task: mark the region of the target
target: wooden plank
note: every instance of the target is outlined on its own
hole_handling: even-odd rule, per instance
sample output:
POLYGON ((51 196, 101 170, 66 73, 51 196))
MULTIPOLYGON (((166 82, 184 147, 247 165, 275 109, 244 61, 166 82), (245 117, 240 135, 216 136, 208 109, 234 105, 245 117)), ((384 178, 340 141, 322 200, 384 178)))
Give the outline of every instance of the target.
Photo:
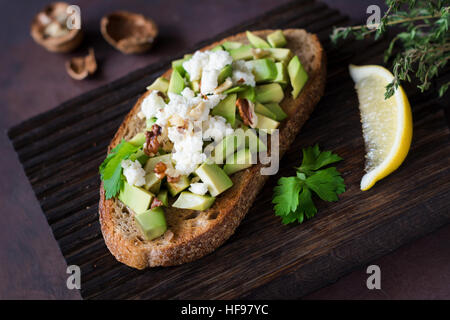
MULTIPOLYGON (((163 72, 172 58, 136 71, 112 83, 71 100, 48 112, 26 121, 8 132, 49 223, 68 263, 80 265, 82 272, 82 296, 89 299, 126 298, 275 298, 298 297, 333 281, 350 270, 450 221, 449 207, 450 185, 448 107, 436 100, 435 93, 419 94, 413 89, 407 92, 412 104, 415 122, 412 150, 404 165, 393 175, 368 192, 359 192, 359 179, 363 175, 364 147, 360 126, 356 95, 347 70, 348 63, 381 63, 381 56, 386 46, 386 39, 362 42, 348 41, 338 46, 330 45, 329 36, 332 26, 348 23, 347 18, 319 3, 311 1, 295 1, 218 35, 216 39, 247 29, 303 27, 318 34, 328 54, 328 73, 326 94, 281 162, 279 174, 270 178, 236 233, 220 248, 210 255, 192 263, 176 267, 137 271, 117 262, 107 249, 102 238, 98 221, 98 166, 103 159, 106 147, 124 116, 150 81, 163 72), (339 166, 348 187, 339 202, 333 204, 318 202, 319 215, 302 225, 283 226, 271 210, 272 190, 278 178, 293 173, 293 166, 298 165, 301 148, 317 142, 324 148, 335 150, 345 159, 339 166)), ((211 39, 194 46, 189 52, 212 41, 211 39)), ((448 71, 440 79, 448 79, 448 71)))

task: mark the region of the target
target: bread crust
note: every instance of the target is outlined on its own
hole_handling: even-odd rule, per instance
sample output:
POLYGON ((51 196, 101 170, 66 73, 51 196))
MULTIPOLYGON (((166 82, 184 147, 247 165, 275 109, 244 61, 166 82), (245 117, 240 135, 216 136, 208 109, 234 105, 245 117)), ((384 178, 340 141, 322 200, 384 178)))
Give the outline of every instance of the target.
MULTIPOLYGON (((220 246, 233 234, 248 211, 269 176, 260 175, 261 164, 257 164, 231 176, 234 186, 217 198, 213 206, 192 219, 186 219, 188 213, 193 211, 170 208, 166 215, 168 219, 169 230, 173 229, 172 238, 148 241, 128 236, 118 224, 115 214, 119 208, 118 200, 114 199, 105 200, 105 192, 102 182, 100 190, 99 217, 102 231, 107 247, 117 260, 129 266, 139 269, 157 266, 171 266, 186 263, 200 258, 210 253, 220 246)), ((280 105, 289 116, 280 126, 280 157, 285 153, 307 119, 322 96, 324 91, 326 76, 326 58, 322 47, 316 35, 310 34, 301 29, 287 29, 283 30, 288 42, 288 48, 298 55, 309 75, 309 79, 299 96, 295 100, 290 97, 290 91, 280 105)), ((108 151, 118 144, 120 140, 130 134, 130 124, 136 121, 136 116, 140 109, 140 104, 149 92, 145 92, 140 98, 126 117, 109 145, 108 151)), ((202 49, 207 50, 225 41, 238 41, 248 43, 245 33, 239 33, 216 42, 202 49)), ((253 32, 259 36, 263 37, 275 30, 261 30, 253 32)), ((169 78, 171 69, 162 76, 169 78)), ((135 220, 130 216, 128 223, 133 224, 135 220)))

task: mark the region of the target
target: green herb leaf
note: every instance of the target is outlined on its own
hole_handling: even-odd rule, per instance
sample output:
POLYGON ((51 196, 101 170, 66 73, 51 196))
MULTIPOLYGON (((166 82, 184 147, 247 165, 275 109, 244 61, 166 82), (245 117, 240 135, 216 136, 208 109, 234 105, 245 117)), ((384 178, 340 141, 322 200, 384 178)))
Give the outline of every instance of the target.
POLYGON ((121 178, 122 172, 121 161, 127 159, 132 154, 136 152, 141 146, 136 146, 124 140, 122 140, 115 148, 114 147, 100 166, 99 170, 105 191, 105 196, 107 200, 117 195, 118 191, 119 192, 123 182, 121 178))
POLYGON ((314 204, 312 197, 312 192, 318 195, 322 200, 329 201, 338 201, 338 195, 345 191, 345 186, 344 181, 340 174, 335 167, 320 169, 330 164, 343 160, 339 156, 329 151, 321 152, 317 143, 314 147, 310 147, 303 149, 303 158, 301 166, 297 168, 296 176, 292 177, 283 177, 278 180, 278 184, 274 189, 274 195, 273 199, 275 214, 282 218, 282 223, 287 224, 295 222, 301 223, 306 219, 310 219, 317 213, 317 209, 314 204))

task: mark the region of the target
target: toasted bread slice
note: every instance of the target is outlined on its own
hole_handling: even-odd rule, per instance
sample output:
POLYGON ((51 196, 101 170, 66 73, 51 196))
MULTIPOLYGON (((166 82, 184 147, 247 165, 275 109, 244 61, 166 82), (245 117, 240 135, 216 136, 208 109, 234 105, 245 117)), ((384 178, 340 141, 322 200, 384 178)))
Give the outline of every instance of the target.
MULTIPOLYGON (((133 218, 134 213, 116 199, 106 200, 103 183, 100 190, 99 214, 102 232, 107 246, 117 260, 129 266, 139 269, 156 266, 168 266, 177 265, 192 261, 210 253, 221 245, 233 234, 251 206, 256 196, 269 176, 260 175, 261 164, 256 164, 249 168, 231 175, 234 186, 219 196, 211 208, 203 212, 173 208, 165 209, 168 229, 164 235, 151 241, 145 241, 138 231, 133 218)), ((295 101, 287 91, 281 106, 289 116, 280 126, 280 157, 287 150, 323 94, 326 76, 326 63, 325 54, 317 37, 300 29, 287 29, 283 31, 288 42, 287 46, 299 57, 309 76, 308 81, 295 101)), ((129 139, 145 128, 145 121, 138 118, 137 114, 140 110, 142 102, 148 92, 142 95, 119 128, 110 145, 109 150, 118 144, 122 138, 129 139)), ((237 41, 243 43, 248 43, 245 33, 240 33, 212 44, 201 50, 208 50, 225 41, 237 41)), ((275 30, 260 30, 253 33, 263 38, 275 30)), ((172 70, 168 70, 163 76, 168 79, 172 70)))

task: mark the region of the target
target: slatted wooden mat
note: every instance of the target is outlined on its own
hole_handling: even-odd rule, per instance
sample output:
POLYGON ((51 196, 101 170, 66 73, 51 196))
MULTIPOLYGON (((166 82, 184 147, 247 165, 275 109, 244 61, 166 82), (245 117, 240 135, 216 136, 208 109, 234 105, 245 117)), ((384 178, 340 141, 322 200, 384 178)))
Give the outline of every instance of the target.
POLYGON ((400 169, 368 192, 359 191, 359 181, 363 173, 364 149, 359 118, 357 98, 347 71, 348 64, 381 63, 386 41, 348 42, 333 48, 328 38, 333 26, 349 23, 347 18, 322 4, 311 1, 302 1, 288 4, 198 45, 195 49, 211 41, 248 29, 299 27, 318 34, 328 56, 328 74, 326 94, 281 163, 280 173, 270 179, 236 233, 225 245, 203 259, 182 266, 138 271, 118 263, 105 247, 98 222, 99 178, 97 168, 105 156, 106 147, 125 115, 148 85, 168 67, 170 59, 131 73, 125 77, 67 102, 50 111, 26 121, 9 130, 9 136, 68 264, 80 265, 82 272, 82 297, 89 299, 124 298, 295 298, 329 283, 353 269, 449 222, 450 218, 449 208, 450 188, 448 106, 444 107, 433 92, 422 95, 415 90, 407 90, 413 108, 414 136, 410 155, 400 169), (314 219, 301 225, 283 226, 271 209, 272 188, 280 176, 293 174, 292 167, 299 164, 301 148, 317 142, 325 149, 334 150, 345 159, 339 166, 348 188, 339 202, 333 204, 318 202, 319 212, 314 219))

